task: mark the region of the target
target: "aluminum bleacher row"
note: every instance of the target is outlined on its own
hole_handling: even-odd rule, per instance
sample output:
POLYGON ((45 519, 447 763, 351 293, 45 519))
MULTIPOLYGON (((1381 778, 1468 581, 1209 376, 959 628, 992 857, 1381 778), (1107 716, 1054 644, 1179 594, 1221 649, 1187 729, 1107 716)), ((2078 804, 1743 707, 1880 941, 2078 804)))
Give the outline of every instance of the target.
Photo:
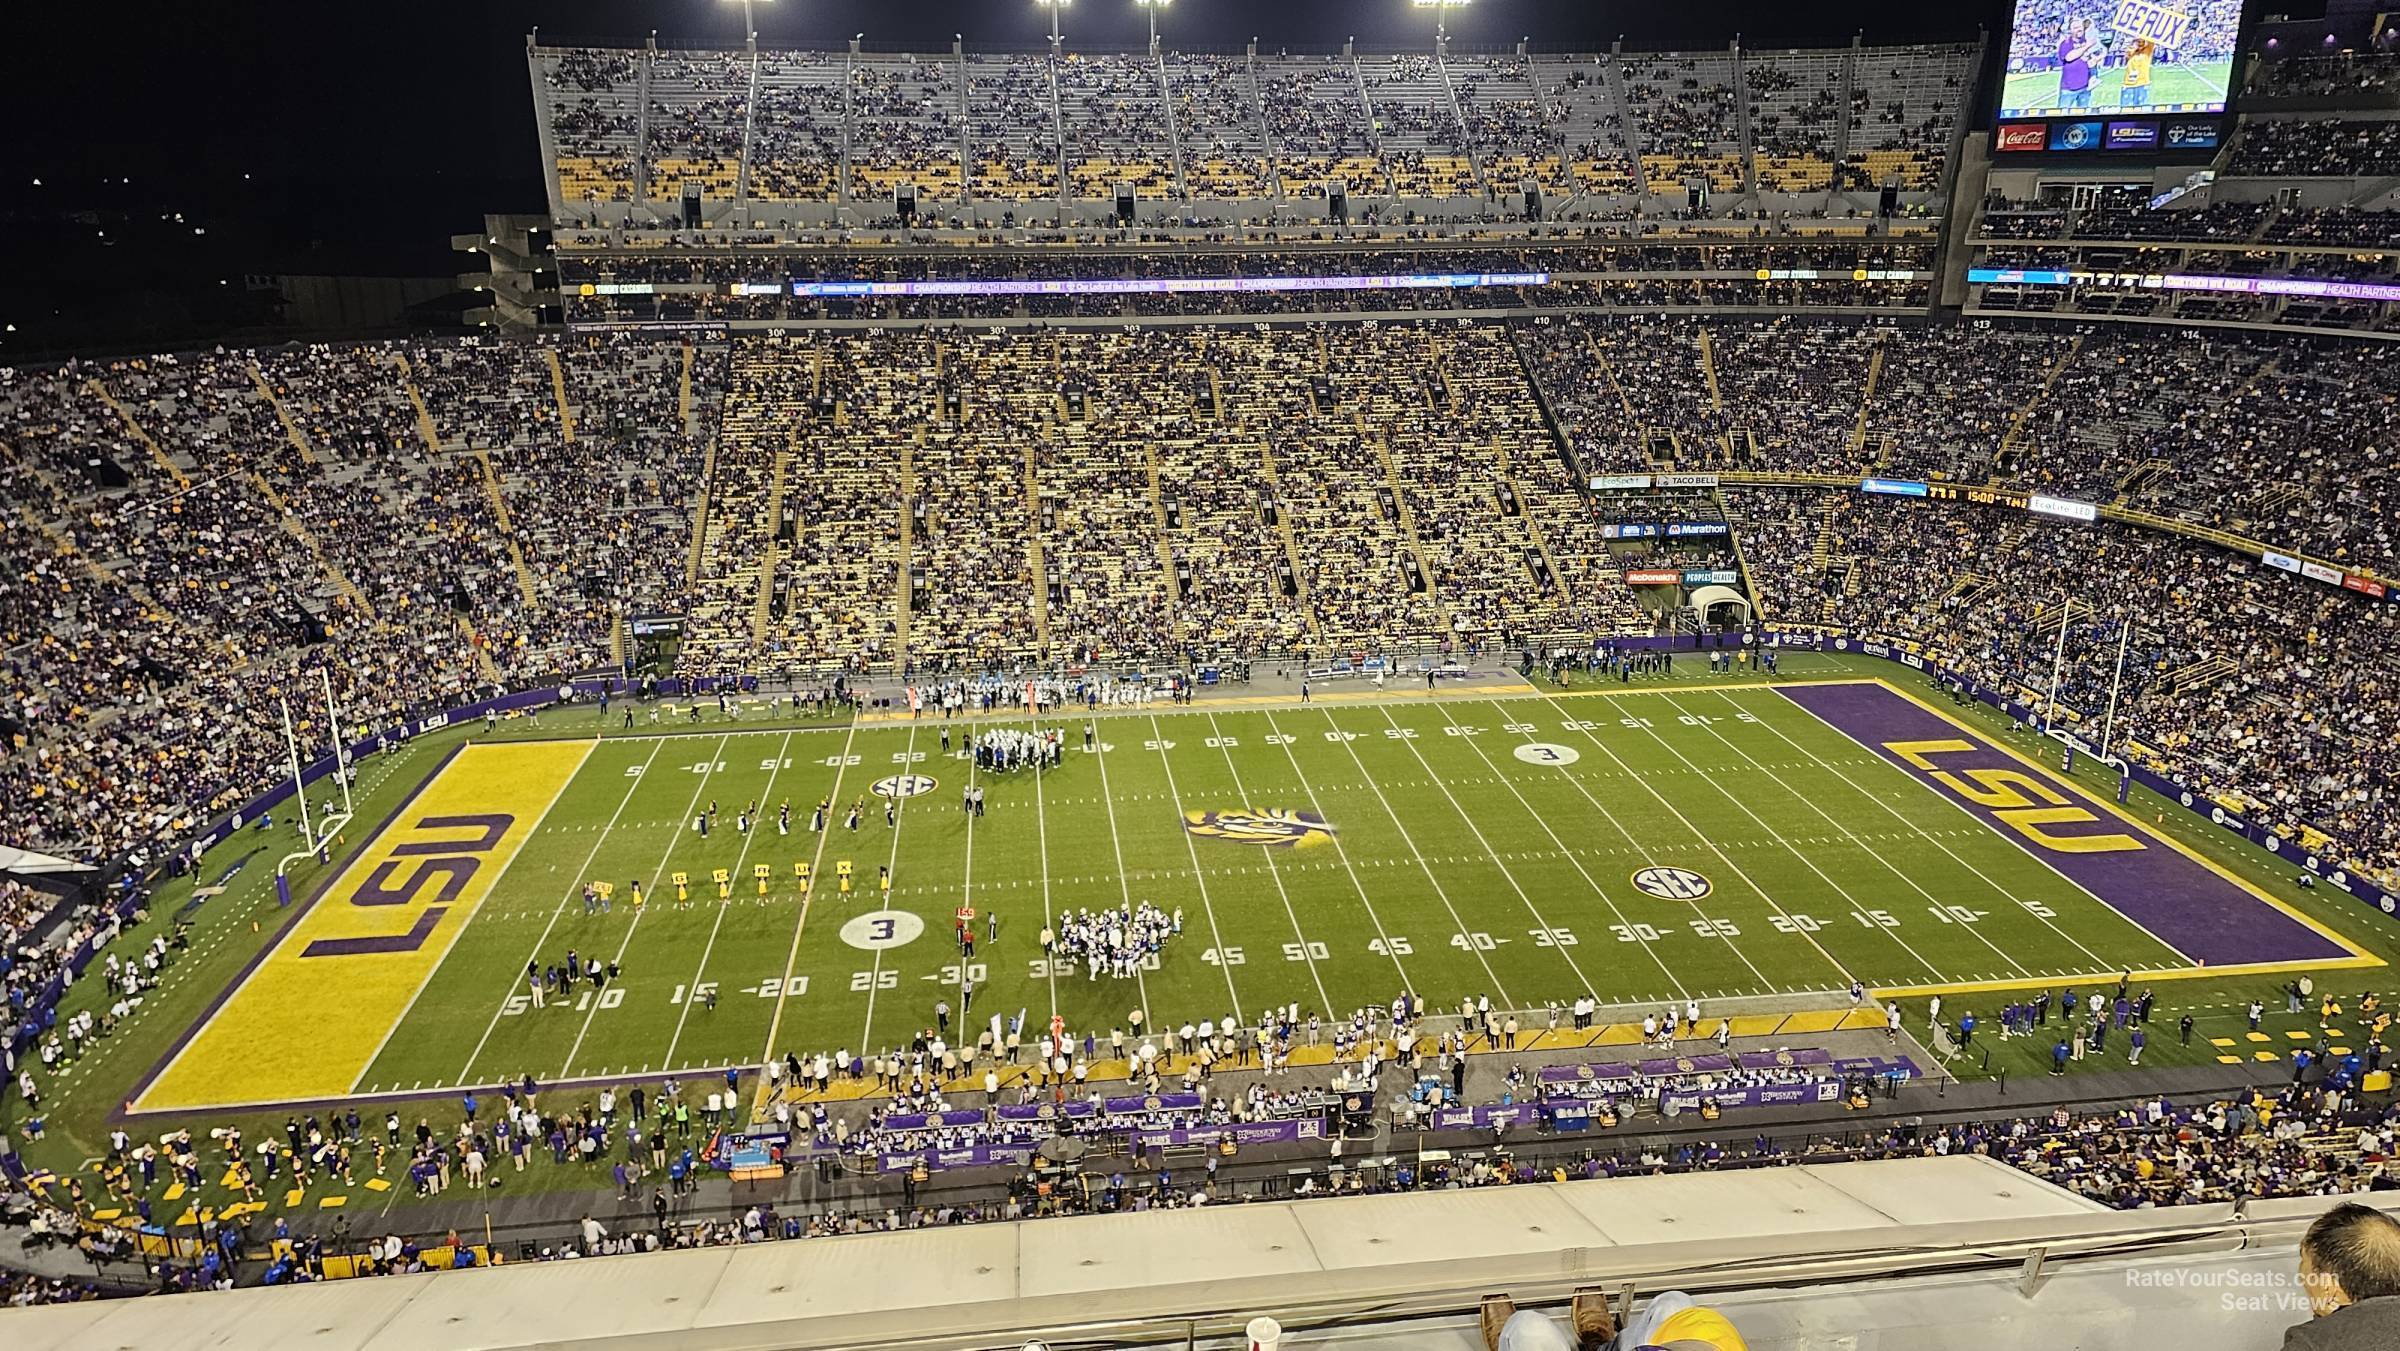
POLYGON ((1944 182, 1979 53, 1973 46, 1853 47, 1800 51, 1670 53, 1390 52, 876 52, 854 43, 849 51, 528 47, 555 217, 565 223, 644 221, 677 213, 692 192, 705 223, 827 224, 836 207, 882 217, 906 184, 922 209, 1105 214, 1123 187, 1144 203, 1180 203, 1187 214, 1236 215, 1266 204, 1322 203, 1338 184, 1356 210, 1500 202, 1519 210, 1528 184, 1550 201, 1644 197, 1681 204, 1692 185, 1755 209, 1840 215, 1848 195, 1895 186, 1913 206, 1926 203, 1944 182))

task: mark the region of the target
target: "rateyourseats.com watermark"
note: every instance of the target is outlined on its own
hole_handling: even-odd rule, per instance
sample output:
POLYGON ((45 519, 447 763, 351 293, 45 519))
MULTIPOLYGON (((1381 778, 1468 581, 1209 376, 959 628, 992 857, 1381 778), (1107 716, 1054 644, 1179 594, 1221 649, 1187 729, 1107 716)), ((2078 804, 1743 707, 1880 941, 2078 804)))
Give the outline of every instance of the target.
POLYGON ((2213 1298, 2227 1312, 2282 1312, 2305 1317, 2310 1311, 2310 1298, 2295 1272, 2261 1271, 2181 1267, 2135 1268, 2125 1272, 2128 1288, 2176 1290, 2213 1298))

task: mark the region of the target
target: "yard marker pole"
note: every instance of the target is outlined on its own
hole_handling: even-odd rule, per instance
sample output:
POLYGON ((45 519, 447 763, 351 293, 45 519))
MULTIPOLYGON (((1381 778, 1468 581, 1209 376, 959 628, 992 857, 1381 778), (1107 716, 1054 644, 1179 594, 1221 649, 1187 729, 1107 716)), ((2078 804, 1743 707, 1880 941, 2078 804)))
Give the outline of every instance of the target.
POLYGON ((2045 731, 2055 729, 2060 701, 2060 683, 2063 672, 2063 658, 2068 626, 2071 618, 2071 597, 2062 598, 2059 634, 2049 692, 2049 708, 2044 727, 2045 731))
POLYGON ((293 780, 303 838, 310 852, 316 852, 317 844, 307 805, 296 736, 288 706, 288 701, 279 696, 279 703, 290 768, 293 780))
POLYGON ((2105 717, 2100 752, 2104 760, 2108 755, 2112 736, 2114 714, 2117 704, 2130 636, 2131 623, 2128 619, 2121 630, 2120 644, 2105 717))

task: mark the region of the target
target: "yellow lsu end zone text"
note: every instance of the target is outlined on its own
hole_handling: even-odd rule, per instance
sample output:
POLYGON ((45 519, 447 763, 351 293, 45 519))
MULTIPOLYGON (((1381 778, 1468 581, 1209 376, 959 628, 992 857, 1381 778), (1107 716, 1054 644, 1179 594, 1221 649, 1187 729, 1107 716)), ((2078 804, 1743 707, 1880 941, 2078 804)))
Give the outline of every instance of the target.
POLYGON ((348 1095, 357 1084, 464 928, 592 750, 588 742, 466 746, 344 871, 132 1104, 136 1112, 192 1110, 348 1095))

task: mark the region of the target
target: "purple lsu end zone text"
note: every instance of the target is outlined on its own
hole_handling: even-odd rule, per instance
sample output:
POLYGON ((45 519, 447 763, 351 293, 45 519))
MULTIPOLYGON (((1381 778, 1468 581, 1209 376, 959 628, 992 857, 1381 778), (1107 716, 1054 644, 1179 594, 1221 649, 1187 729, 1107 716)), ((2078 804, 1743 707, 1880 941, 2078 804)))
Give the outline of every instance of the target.
POLYGON ((1878 683, 1842 683, 1781 688, 1778 692, 1970 813, 2175 949, 2206 966, 2336 959, 2352 955, 2338 944, 2182 853, 2026 768, 2022 761, 1878 683))

